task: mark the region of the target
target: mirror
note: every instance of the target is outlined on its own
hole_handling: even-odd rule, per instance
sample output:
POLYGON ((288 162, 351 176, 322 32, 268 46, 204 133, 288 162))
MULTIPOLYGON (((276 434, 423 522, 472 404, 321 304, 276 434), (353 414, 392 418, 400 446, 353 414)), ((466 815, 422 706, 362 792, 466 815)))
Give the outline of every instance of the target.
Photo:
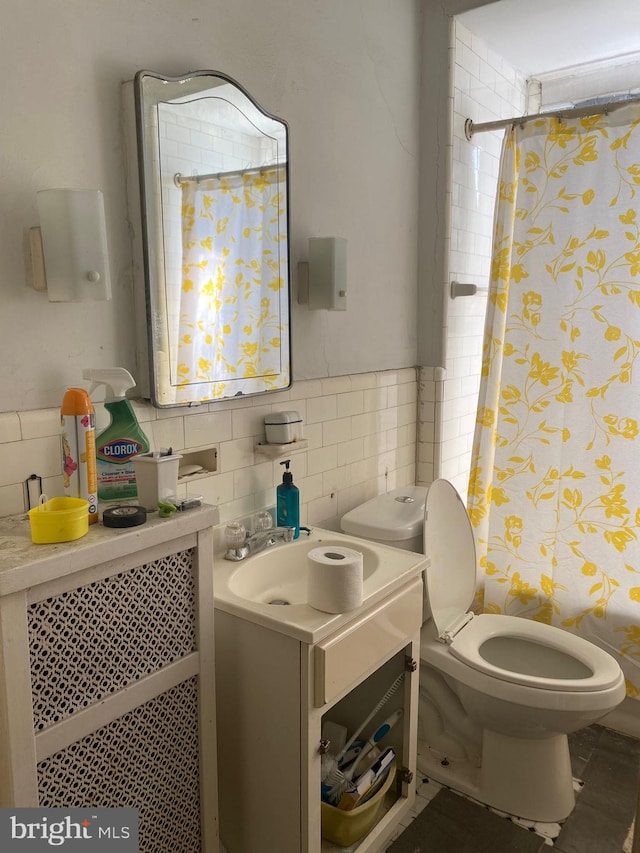
POLYGON ((189 405, 283 389, 290 385, 290 312, 288 214, 288 129, 285 122, 265 112, 236 81, 218 72, 196 71, 182 77, 165 77, 147 70, 135 74, 134 90, 146 300, 151 399, 157 407, 189 405))

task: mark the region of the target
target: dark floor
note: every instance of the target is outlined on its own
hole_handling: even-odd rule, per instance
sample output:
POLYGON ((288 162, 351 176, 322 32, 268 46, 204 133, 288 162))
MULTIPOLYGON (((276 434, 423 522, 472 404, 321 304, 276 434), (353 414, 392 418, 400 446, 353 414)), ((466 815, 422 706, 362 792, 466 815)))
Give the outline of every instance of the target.
POLYGON ((598 726, 593 726, 569 736, 573 775, 584 783, 576 801, 576 806, 553 841, 546 840, 532 830, 528 830, 461 796, 443 788, 394 842, 388 849, 388 853, 548 853, 621 853, 635 814, 638 778, 640 767, 640 741, 598 726))

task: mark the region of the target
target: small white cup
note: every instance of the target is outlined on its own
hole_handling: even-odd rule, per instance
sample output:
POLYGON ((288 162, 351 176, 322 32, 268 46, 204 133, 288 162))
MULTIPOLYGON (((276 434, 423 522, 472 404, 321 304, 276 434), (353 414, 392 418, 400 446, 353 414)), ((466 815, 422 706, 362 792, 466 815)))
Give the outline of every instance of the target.
POLYGON ((157 510, 159 501, 176 499, 179 462, 182 457, 180 454, 169 454, 161 455, 157 452, 139 455, 134 458, 134 466, 136 477, 138 504, 149 511, 157 510))

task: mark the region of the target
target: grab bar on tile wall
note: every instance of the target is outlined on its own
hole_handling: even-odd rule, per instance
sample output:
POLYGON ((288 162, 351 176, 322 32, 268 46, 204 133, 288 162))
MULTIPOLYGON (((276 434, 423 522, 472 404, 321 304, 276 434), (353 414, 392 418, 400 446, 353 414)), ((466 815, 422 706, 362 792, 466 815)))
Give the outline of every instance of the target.
POLYGON ((463 296, 470 296, 479 293, 488 293, 488 287, 480 287, 472 283, 464 283, 456 281, 452 281, 450 287, 450 294, 452 299, 463 296))

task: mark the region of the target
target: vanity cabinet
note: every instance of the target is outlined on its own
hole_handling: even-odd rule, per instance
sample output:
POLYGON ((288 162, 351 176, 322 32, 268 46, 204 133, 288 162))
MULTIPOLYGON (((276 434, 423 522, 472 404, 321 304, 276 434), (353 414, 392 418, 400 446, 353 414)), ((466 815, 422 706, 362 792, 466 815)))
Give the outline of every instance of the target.
POLYGON ((140 850, 144 853, 215 853, 218 849, 213 624, 212 524, 216 521, 214 508, 204 507, 163 519, 152 517, 144 525, 119 531, 95 523, 81 540, 57 545, 32 545, 28 521, 23 517, 0 520, 0 805, 6 807, 126 807, 139 809, 140 850))
POLYGON ((360 609, 335 630, 313 644, 233 613, 217 609, 215 618, 218 743, 221 839, 228 853, 323 853, 340 849, 321 838, 321 744, 323 719, 329 719, 355 732, 401 672, 406 674, 397 690, 365 730, 367 738, 396 707, 405 709, 401 720, 380 746, 394 746, 397 757, 397 776, 385 803, 385 812, 368 835, 348 849, 363 853, 383 850, 415 800, 415 786, 420 627, 422 620, 422 581, 416 571, 397 588, 371 606, 360 609))

